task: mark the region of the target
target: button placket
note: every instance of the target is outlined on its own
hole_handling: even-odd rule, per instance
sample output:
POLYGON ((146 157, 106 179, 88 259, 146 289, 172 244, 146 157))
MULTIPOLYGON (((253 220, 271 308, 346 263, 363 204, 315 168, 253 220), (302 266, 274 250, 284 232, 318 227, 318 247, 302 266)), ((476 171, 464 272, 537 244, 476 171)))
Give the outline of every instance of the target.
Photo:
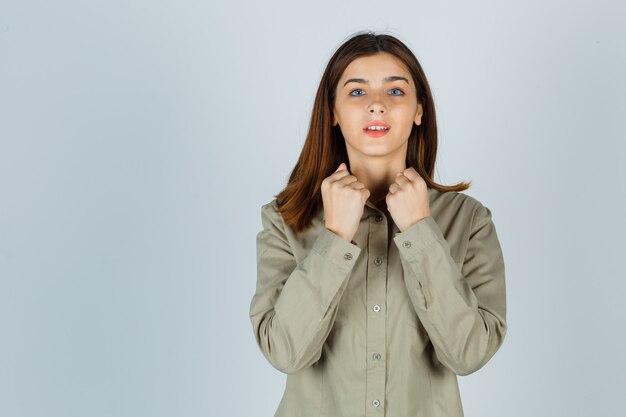
POLYGON ((368 243, 366 244, 368 261, 373 263, 376 267, 367 268, 366 305, 371 306, 372 310, 368 312, 366 338, 367 349, 370 353, 371 360, 369 361, 366 376, 366 385, 368 386, 367 399, 370 405, 365 417, 374 417, 384 410, 377 408, 382 406, 385 389, 386 365, 384 358, 385 354, 386 315, 383 310, 387 301, 387 268, 383 267, 385 258, 384 254, 388 254, 388 225, 383 214, 377 211, 370 216, 368 243))

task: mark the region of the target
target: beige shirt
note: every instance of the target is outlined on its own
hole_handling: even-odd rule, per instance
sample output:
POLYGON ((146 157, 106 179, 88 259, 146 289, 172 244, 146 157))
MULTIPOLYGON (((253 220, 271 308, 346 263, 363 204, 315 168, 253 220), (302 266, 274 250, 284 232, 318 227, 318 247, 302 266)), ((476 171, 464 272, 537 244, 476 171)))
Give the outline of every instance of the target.
POLYGON ((502 345, 507 330, 504 259, 490 210, 475 198, 459 192, 443 192, 428 188, 431 214, 401 233, 390 217, 368 201, 352 244, 325 228, 323 209, 318 212, 312 227, 297 237, 276 211, 276 198, 261 207, 262 229, 257 236, 257 289, 250 304, 250 318, 257 343, 263 355, 272 366, 287 375, 286 387, 274 417, 384 417, 459 417, 464 415, 456 375, 467 375, 483 367, 502 345))

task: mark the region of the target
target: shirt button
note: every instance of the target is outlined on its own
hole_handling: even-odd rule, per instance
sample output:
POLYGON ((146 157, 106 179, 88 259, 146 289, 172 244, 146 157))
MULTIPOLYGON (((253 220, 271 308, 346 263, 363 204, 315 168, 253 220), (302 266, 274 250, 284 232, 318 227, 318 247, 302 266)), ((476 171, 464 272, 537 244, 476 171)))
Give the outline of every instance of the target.
POLYGON ((409 241, 405 241, 404 240, 403 245, 406 248, 410 248, 411 246, 411 242, 409 241))
POLYGON ((381 222, 383 220, 383 216, 381 215, 376 215, 375 217, 375 221, 377 222, 381 222))
POLYGON ((374 360, 380 360, 381 356, 379 352, 378 354, 377 352, 372 355, 372 356, 374 360))
POLYGON ((346 260, 350 260, 354 257, 353 256, 351 253, 347 253, 344 255, 344 259, 346 260))
POLYGON ((378 400, 373 400, 372 403, 375 407, 378 407, 380 405, 380 401, 378 400))
POLYGON ((382 264, 382 260, 379 258, 375 258, 374 261, 375 265, 380 266, 382 264))
POLYGON ((376 312, 379 312, 381 308, 378 304, 376 304, 373 306, 373 310, 376 312))

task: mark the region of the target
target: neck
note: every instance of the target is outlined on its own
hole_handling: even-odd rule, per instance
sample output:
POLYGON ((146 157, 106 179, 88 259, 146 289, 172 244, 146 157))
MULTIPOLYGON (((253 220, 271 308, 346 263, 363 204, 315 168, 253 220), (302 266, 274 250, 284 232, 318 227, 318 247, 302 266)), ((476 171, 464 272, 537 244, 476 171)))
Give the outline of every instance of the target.
POLYGON ((396 173, 402 171, 407 168, 404 162, 395 164, 383 164, 377 165, 368 163, 367 166, 358 164, 354 167, 351 163, 351 172, 370 192, 369 200, 376 206, 386 206, 385 198, 389 191, 389 186, 395 182, 396 173))

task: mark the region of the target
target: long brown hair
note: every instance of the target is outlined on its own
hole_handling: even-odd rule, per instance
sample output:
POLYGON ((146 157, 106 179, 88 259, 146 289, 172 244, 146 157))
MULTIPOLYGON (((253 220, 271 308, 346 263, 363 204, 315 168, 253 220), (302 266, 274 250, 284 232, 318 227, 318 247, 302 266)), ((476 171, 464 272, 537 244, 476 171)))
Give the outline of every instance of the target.
POLYGON ((418 60, 406 45, 393 36, 366 31, 354 34, 337 49, 329 61, 321 79, 315 98, 308 132, 302 151, 285 187, 276 197, 279 210, 286 224, 297 232, 304 230, 311 226, 312 219, 323 206, 321 191, 321 182, 335 171, 341 162, 345 162, 349 171, 350 167, 344 138, 338 125, 332 127, 332 114, 335 101, 336 87, 346 67, 357 58, 384 52, 394 55, 408 68, 416 87, 417 101, 423 105, 423 113, 420 126, 414 124, 409 137, 406 158, 406 167, 413 167, 430 187, 443 191, 462 191, 469 188, 470 183, 461 182, 453 186, 440 185, 433 181, 433 176, 437 151, 437 132, 436 117, 432 94, 424 72, 418 60))

